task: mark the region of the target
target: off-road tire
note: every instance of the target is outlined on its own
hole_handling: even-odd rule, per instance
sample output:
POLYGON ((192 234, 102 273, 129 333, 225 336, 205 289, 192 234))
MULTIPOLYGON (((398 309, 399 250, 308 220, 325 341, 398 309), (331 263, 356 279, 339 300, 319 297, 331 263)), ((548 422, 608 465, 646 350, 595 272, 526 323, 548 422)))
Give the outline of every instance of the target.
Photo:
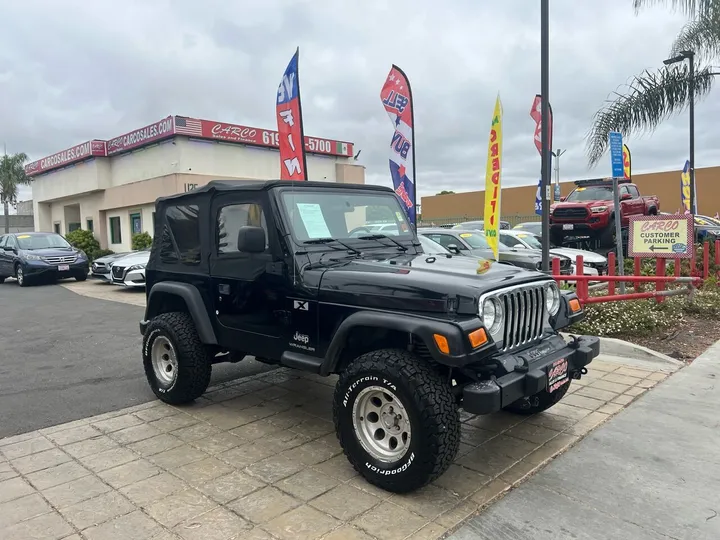
POLYGON ((529 400, 520 400, 511 404, 503 409, 506 411, 523 415, 532 415, 546 410, 552 407, 561 401, 567 393, 570 387, 570 380, 568 383, 551 393, 545 389, 530 397, 529 400))
POLYGON ((612 248, 616 247, 617 242, 615 232, 615 217, 612 217, 609 221, 607 228, 602 231, 600 235, 600 248, 612 248))
POLYGON ((151 388, 157 397, 164 402, 175 405, 189 403, 202 395, 208 387, 212 371, 212 356, 207 348, 200 340, 192 318, 189 314, 182 312, 171 312, 158 315, 151 320, 145 332, 142 351, 145 373, 151 388), (154 373, 151 354, 153 342, 158 336, 163 336, 169 340, 175 350, 177 357, 177 375, 169 388, 162 388, 154 373))
POLYGON ((460 425, 458 408, 449 386, 436 371, 421 359, 406 351, 393 349, 385 349, 364 354, 354 360, 341 374, 334 392, 333 415, 337 436, 346 456, 355 469, 370 483, 390 492, 403 493, 415 490, 429 483, 444 473, 456 457, 460 441, 460 425), (410 443, 404 455, 394 462, 386 462, 378 460, 365 450, 355 432, 353 421, 353 406, 362 390, 374 386, 387 388, 401 401, 409 418, 411 429, 410 443))

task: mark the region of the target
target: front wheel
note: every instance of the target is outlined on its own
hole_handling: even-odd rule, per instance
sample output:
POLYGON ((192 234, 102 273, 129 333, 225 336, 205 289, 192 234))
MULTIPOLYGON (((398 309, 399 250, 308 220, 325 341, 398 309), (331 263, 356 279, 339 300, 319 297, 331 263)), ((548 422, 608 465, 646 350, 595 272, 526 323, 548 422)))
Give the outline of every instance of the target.
POLYGON ((75 275, 75 280, 79 282, 82 282, 87 280, 87 274, 77 274, 79 275, 75 275))
POLYGON ((15 275, 18 285, 22 287, 26 287, 29 285, 28 280, 24 273, 23 266, 19 264, 16 266, 16 270, 15 275))
POLYGON ((193 320, 189 314, 180 312, 172 312, 159 315, 151 320, 145 332, 143 340, 143 360, 146 377, 155 395, 164 402, 175 405, 191 402, 202 395, 208 386, 212 370, 212 357, 207 347, 200 341, 193 320))
POLYGON ((337 436, 348 460, 367 481, 390 492, 403 493, 415 490, 427 484, 445 472, 457 455, 460 439, 460 425, 457 405, 449 387, 435 370, 418 358, 403 350, 388 349, 368 353, 356 358, 341 375, 335 388, 333 412, 337 436))

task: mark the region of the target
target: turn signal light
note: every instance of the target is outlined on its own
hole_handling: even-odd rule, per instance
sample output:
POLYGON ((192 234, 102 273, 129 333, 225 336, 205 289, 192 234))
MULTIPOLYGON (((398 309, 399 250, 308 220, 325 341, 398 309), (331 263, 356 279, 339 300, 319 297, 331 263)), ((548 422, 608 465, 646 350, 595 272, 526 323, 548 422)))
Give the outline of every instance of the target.
POLYGON ((448 341, 446 337, 442 335, 438 334, 434 334, 433 337, 436 344, 438 348, 442 353, 446 354, 450 354, 450 350, 448 341))
POLYGON ((572 312, 575 313, 580 311, 581 309, 581 305, 578 299, 571 299, 569 302, 569 306, 572 312))
POLYGON ((485 344, 488 340, 486 332, 484 328, 480 328, 468 334, 468 337, 472 347, 475 348, 479 347, 485 344))

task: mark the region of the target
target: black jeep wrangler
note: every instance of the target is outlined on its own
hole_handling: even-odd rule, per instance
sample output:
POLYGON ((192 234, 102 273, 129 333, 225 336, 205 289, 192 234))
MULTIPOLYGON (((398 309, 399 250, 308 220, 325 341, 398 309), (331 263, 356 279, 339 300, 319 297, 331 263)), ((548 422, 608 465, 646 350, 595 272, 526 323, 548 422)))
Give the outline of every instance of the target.
POLYGON ((441 475, 456 457, 460 440, 459 407, 474 414, 488 414, 503 409, 530 415, 554 406, 566 394, 571 378, 579 379, 600 349, 597 337, 574 337, 567 343, 557 332, 585 316, 574 293, 559 290, 554 280, 544 274, 472 258, 425 254, 393 190, 377 186, 278 181, 213 181, 190 192, 157 199, 154 243, 146 270, 147 308, 142 323, 144 369, 153 391, 161 400, 175 405, 190 402, 206 391, 214 362, 240 360, 246 356, 326 376, 339 373, 334 399, 334 418, 338 439, 349 461, 368 481, 392 492, 414 491, 441 475))

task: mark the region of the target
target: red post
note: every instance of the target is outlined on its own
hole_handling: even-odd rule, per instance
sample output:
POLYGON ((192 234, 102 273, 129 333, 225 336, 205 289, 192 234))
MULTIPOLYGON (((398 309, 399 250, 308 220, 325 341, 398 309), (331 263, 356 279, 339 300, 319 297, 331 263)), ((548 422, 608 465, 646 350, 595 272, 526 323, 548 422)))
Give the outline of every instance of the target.
MULTIPOLYGON (((666 259, 662 258, 658 258, 656 264, 656 275, 665 277, 666 267, 666 259)), ((656 281, 656 292, 665 291, 665 281, 656 281)), ((660 303, 664 301, 664 297, 659 296, 655 298, 657 302, 660 303)))
MULTIPOLYGON (((616 256, 614 252, 608 252, 608 276, 616 276, 616 256)), ((608 284, 608 295, 611 296, 615 294, 615 282, 611 280, 608 284)))
POLYGON ((681 277, 681 275, 682 259, 678 258, 675 258, 673 262, 674 272, 675 277, 681 277))
MULTIPOLYGON (((640 276, 641 274, 641 269, 642 259, 638 257, 637 257, 635 258, 634 259, 634 275, 636 276, 640 276)), ((641 284, 638 280, 634 283, 634 287, 636 292, 640 292, 641 288, 641 284)))
POLYGON ((559 276, 560 274, 560 258, 558 257, 553 257, 551 261, 552 275, 555 276, 559 276))
POLYGON ((709 246, 709 242, 703 242, 703 280, 707 280, 709 276, 709 250, 710 252, 709 246))
POLYGON ((696 245, 693 243, 691 251, 690 272, 690 276, 693 277, 698 275, 697 271, 696 262, 696 245))
MULTIPOLYGON (((576 291, 581 302, 583 302, 589 295, 588 286, 588 282, 584 280, 578 280, 577 284, 576 291)), ((584 261, 582 255, 578 255, 576 258, 576 275, 584 275, 584 261)))
MULTIPOLYGON (((715 258, 714 258, 716 266, 720 266, 720 240, 715 240, 715 258)), ((717 272, 717 276, 720 280, 720 270, 718 270, 717 272)))

